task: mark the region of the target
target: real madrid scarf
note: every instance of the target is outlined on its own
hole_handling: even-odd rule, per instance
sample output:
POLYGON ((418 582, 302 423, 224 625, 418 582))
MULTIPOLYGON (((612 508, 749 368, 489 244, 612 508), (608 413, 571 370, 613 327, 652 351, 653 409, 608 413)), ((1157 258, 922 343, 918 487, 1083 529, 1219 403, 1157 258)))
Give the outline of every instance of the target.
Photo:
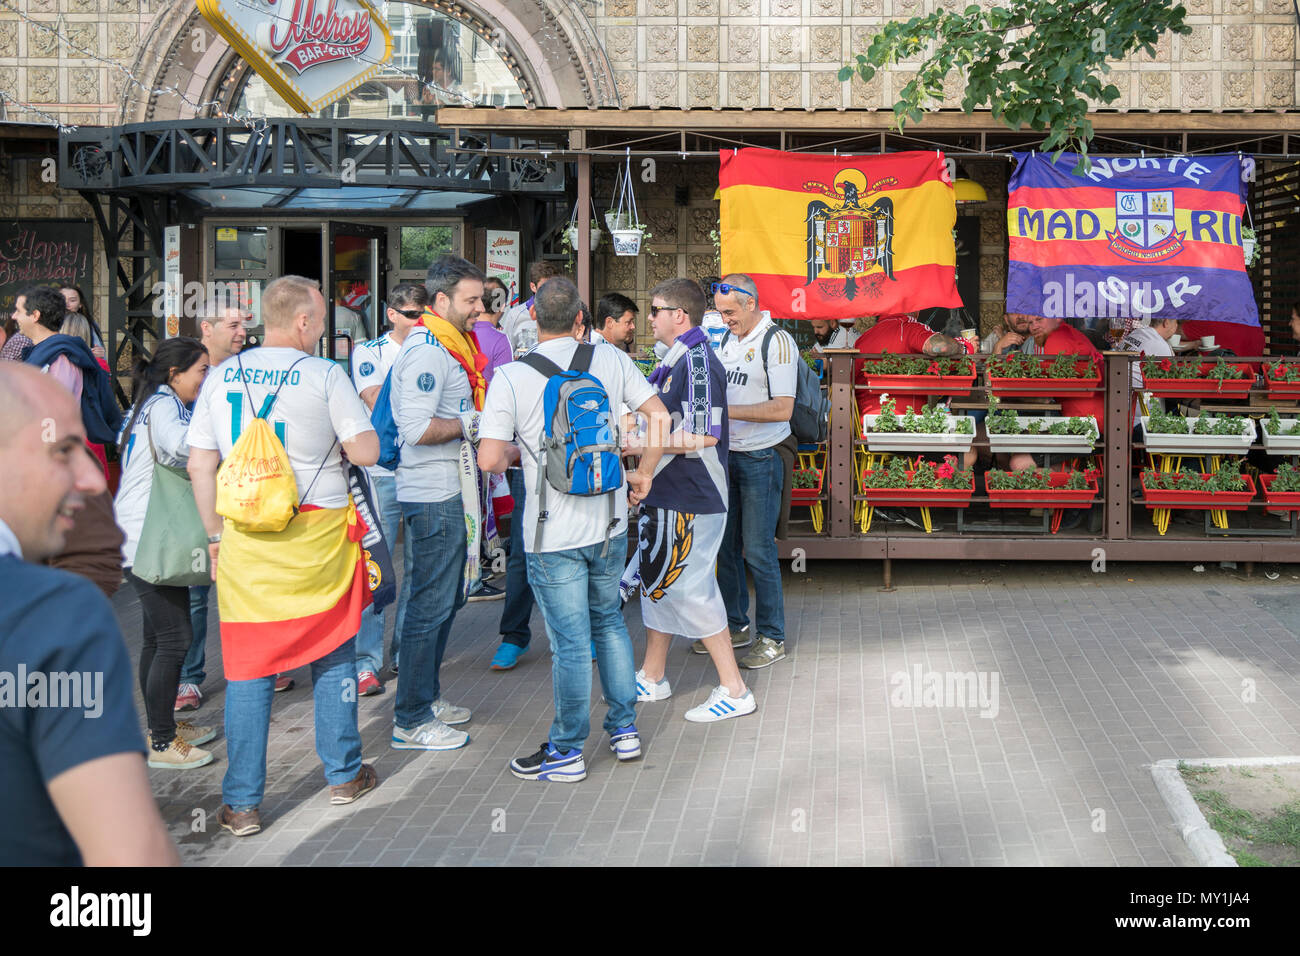
POLYGON ((456 360, 466 372, 472 391, 475 409, 482 411, 487 385, 483 372, 487 367, 488 359, 479 349, 473 336, 462 332, 427 306, 421 320, 425 326, 456 360))

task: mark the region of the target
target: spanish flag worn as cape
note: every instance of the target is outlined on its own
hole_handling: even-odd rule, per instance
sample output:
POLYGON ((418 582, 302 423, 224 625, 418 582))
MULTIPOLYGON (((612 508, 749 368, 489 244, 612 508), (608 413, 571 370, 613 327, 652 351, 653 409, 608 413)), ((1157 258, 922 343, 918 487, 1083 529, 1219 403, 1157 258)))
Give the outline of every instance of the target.
POLYGON ((877 156, 833 156, 750 148, 720 151, 722 273, 745 273, 756 281, 760 308, 781 319, 836 319, 904 313, 930 307, 961 307, 955 276, 955 197, 942 153, 935 151, 894 153, 877 156))
POLYGON ((480 351, 474 336, 460 331, 430 308, 426 307, 422 320, 425 326, 466 371, 472 390, 475 410, 482 411, 487 385, 483 372, 488 366, 488 357, 480 351))
POLYGON ((347 508, 323 509, 306 505, 281 532, 244 533, 226 519, 217 569, 217 580, 224 670, 228 680, 249 680, 288 671, 324 657, 359 632, 362 611, 372 603, 367 571, 360 543, 368 529, 351 503, 347 508))

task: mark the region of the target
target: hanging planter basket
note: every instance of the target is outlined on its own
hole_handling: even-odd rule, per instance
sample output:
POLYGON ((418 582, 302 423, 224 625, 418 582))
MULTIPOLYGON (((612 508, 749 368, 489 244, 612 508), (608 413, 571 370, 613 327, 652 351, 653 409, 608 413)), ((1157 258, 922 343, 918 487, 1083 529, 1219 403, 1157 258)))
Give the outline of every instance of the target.
POLYGON ((610 230, 615 256, 640 256, 645 231, 645 227, 639 220, 634 197, 630 152, 630 147, 627 154, 623 173, 618 182, 614 199, 614 205, 605 215, 605 223, 610 230))
MULTIPOLYGON (((578 231, 579 233, 578 207, 575 202, 568 225, 563 232, 564 242, 571 254, 577 254, 579 240, 578 231)), ((592 218, 590 222, 590 237, 591 245, 590 250, 593 254, 600 246, 603 236, 595 217, 594 202, 591 206, 592 218)))

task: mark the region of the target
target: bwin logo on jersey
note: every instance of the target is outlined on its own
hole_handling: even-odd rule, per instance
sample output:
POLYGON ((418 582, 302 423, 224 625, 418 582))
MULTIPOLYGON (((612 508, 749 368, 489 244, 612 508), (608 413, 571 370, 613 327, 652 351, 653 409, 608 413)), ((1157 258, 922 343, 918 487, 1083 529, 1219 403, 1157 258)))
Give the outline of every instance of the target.
POLYGON ((734 369, 727 372, 726 379, 729 384, 741 387, 746 386, 748 379, 748 374, 737 369, 734 369))

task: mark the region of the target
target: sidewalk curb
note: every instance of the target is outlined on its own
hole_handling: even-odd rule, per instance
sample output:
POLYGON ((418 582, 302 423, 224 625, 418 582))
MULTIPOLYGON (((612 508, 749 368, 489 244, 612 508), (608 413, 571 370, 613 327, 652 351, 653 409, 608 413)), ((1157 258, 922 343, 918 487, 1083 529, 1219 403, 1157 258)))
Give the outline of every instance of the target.
POLYGON ((1216 867, 1238 867, 1237 862, 1227 851, 1220 835, 1209 825, 1183 779, 1179 766, 1213 768, 1300 765, 1300 756, 1279 757, 1176 759, 1161 760, 1150 766, 1154 782, 1173 818, 1175 825, 1200 865, 1216 867))

